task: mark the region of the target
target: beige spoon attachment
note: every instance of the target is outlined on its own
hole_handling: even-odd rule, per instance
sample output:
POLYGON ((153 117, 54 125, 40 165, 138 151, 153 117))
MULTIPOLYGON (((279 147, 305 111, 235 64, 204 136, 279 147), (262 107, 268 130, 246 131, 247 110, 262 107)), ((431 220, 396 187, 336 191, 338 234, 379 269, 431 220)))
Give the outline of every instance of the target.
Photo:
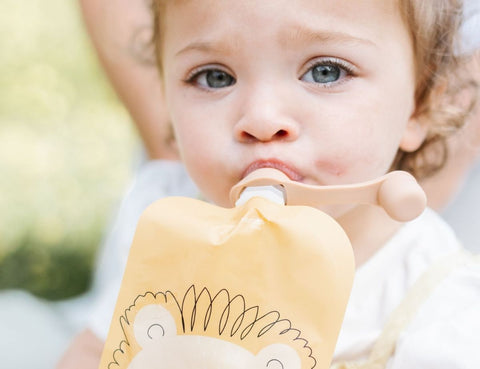
POLYGON ((412 220, 422 213, 426 206, 426 196, 423 190, 412 175, 403 171, 394 171, 376 179, 360 183, 347 185, 325 186, 308 185, 290 180, 283 172, 272 168, 261 168, 251 173, 231 189, 230 198, 232 204, 236 204, 245 189, 254 189, 250 197, 255 196, 255 187, 273 186, 272 198, 277 199, 283 196, 283 200, 286 205, 303 205, 315 207, 334 204, 369 204, 382 207, 392 219, 403 222, 412 220))

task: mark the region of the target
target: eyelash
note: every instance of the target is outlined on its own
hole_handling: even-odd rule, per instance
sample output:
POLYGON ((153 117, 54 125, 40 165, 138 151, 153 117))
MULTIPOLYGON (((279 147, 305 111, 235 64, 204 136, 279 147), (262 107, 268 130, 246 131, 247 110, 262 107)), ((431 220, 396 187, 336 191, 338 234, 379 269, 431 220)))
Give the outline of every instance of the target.
POLYGON ((203 67, 194 68, 196 69, 192 70, 184 80, 185 83, 189 84, 193 84, 195 79, 201 74, 215 68, 210 66, 201 66, 203 67))
MULTIPOLYGON (((324 58, 317 58, 309 62, 305 71, 301 76, 301 78, 314 68, 318 66, 331 66, 339 68, 346 73, 342 80, 329 83, 314 83, 322 88, 331 88, 343 83, 357 75, 355 68, 350 64, 341 59, 330 57, 326 57, 324 58)), ((200 86, 197 82, 197 79, 204 73, 216 70, 221 71, 231 76, 236 83, 235 78, 230 73, 225 71, 222 67, 214 65, 208 65, 196 68, 189 73, 187 77, 183 82, 189 85, 195 85, 209 92, 217 90, 216 88, 212 88, 200 86)))
POLYGON ((210 71, 214 71, 217 70, 227 74, 231 76, 234 80, 236 83, 236 79, 230 72, 224 71, 226 70, 222 67, 214 64, 212 65, 208 65, 199 67, 192 70, 183 81, 185 83, 188 85, 195 86, 199 87, 208 92, 212 92, 218 89, 213 88, 203 87, 199 85, 196 81, 203 73, 206 73, 210 71))
POLYGON ((331 88, 338 85, 348 81, 352 78, 357 76, 356 69, 349 63, 341 59, 336 58, 332 57, 325 57, 323 58, 317 58, 309 62, 308 63, 304 73, 299 77, 301 78, 314 68, 321 65, 326 66, 331 66, 339 68, 345 72, 345 77, 341 81, 337 81, 325 84, 315 83, 322 88, 331 88))

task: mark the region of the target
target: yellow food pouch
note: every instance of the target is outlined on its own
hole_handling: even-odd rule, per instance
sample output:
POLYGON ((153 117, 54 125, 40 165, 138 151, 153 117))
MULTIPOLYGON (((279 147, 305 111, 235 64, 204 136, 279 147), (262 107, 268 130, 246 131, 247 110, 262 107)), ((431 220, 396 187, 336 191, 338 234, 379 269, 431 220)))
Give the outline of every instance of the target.
POLYGON ((131 248, 120 291, 100 365, 101 369, 198 369, 254 369, 258 368, 283 369, 329 368, 349 296, 354 274, 354 257, 348 237, 336 221, 325 213, 308 206, 285 206, 255 195, 242 205, 227 209, 198 200, 178 197, 161 199, 150 206, 141 216, 131 248))

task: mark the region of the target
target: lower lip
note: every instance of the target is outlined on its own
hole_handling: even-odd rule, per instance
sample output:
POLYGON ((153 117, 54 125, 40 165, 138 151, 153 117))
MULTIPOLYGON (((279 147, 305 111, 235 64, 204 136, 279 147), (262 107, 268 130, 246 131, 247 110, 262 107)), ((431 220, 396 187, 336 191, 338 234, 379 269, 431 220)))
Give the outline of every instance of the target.
POLYGON ((271 168, 276 169, 282 172, 290 178, 291 180, 299 182, 303 181, 304 177, 294 170, 287 165, 282 162, 274 160, 264 160, 260 161, 256 161, 249 165, 241 177, 244 178, 255 170, 263 168, 271 168))

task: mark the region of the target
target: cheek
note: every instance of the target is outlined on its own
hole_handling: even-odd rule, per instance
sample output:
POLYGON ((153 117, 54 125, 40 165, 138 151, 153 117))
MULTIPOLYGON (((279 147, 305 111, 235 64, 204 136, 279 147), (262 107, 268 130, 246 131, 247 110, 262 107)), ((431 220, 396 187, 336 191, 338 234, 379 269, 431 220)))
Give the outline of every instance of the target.
POLYGON ((318 154, 315 163, 316 168, 329 176, 333 180, 346 183, 369 179, 382 175, 389 169, 397 151, 406 122, 404 116, 392 111, 383 101, 383 104, 372 102, 362 104, 362 99, 350 99, 356 103, 349 104, 347 108, 341 110, 341 113, 332 114, 328 121, 322 125, 318 125, 312 133, 317 137, 315 141, 318 145, 318 154))
POLYGON ((207 155, 210 147, 205 144, 212 136, 212 122, 202 109, 198 109, 198 105, 190 101, 179 91, 172 90, 172 92, 167 90, 168 106, 176 140, 182 157, 184 161, 196 161, 203 158, 202 156, 207 155))
POLYGON ((338 147, 325 155, 314 161, 315 168, 322 173, 327 175, 332 184, 342 184, 353 183, 368 180, 383 175, 387 171, 390 166, 390 158, 386 155, 380 154, 379 147, 374 148, 371 143, 367 145, 360 141, 353 141, 351 145, 343 147, 338 147))
POLYGON ((187 121, 178 121, 174 122, 180 152, 182 160, 190 176, 196 184, 203 195, 209 200, 221 206, 229 206, 230 204, 228 195, 230 188, 233 184, 229 183, 230 177, 228 172, 229 158, 230 152, 228 145, 228 136, 224 135, 227 139, 223 138, 219 132, 213 132, 207 127, 199 125, 193 126, 199 122, 187 121))
POLYGON ((215 158, 215 154, 212 148, 215 144, 208 140, 208 136, 205 135, 205 130, 188 128, 188 125, 182 126, 177 125, 176 132, 178 145, 182 160, 193 179, 198 182, 197 178, 205 177, 210 175, 211 168, 215 158), (211 145, 206 143, 211 142, 211 145))
POLYGON ((184 89, 173 86, 169 89, 167 84, 166 92, 167 102, 171 120, 181 157, 189 174, 205 197, 209 200, 224 206, 229 206, 228 191, 232 185, 227 181, 231 180, 229 168, 231 164, 232 133, 227 123, 226 109, 222 109, 217 105, 211 104, 207 107, 203 102, 189 95, 184 89))

